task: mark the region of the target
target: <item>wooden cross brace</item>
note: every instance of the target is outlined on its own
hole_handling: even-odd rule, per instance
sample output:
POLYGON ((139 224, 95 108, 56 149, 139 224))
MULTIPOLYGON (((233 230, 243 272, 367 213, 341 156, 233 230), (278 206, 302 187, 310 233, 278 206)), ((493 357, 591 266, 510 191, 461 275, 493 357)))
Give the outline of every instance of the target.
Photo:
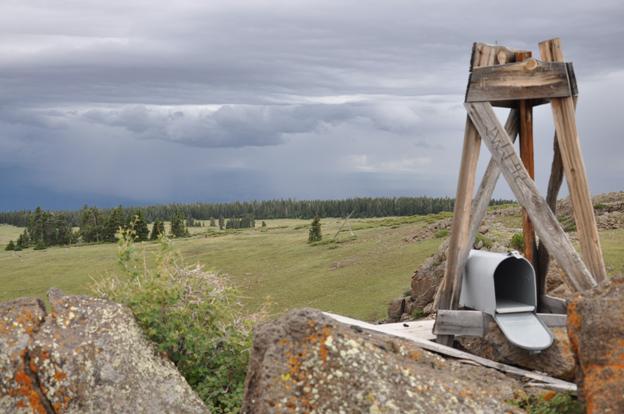
MULTIPOLYGON (((540 244, 535 261, 538 275, 538 298, 541 302, 549 299, 545 296, 545 279, 550 253, 564 270, 567 284, 577 292, 588 289, 607 278, 575 123, 576 84, 571 64, 563 64, 563 56, 558 38, 539 43, 542 62, 532 60, 521 62, 532 55, 527 51, 513 51, 502 46, 494 46, 478 43, 474 45, 471 63, 471 75, 465 105, 468 113, 451 235, 449 242, 445 277, 436 299, 436 309, 457 309, 464 266, 478 229, 486 213, 496 182, 502 172, 540 239, 540 244), (553 162, 546 201, 539 193, 531 174, 514 150, 513 143, 520 127, 518 122, 525 122, 522 113, 529 105, 551 101, 556 130, 553 162), (576 251, 555 216, 556 201, 564 173, 567 179, 584 262, 576 251), (481 138, 492 155, 476 196, 472 199, 481 138), (486 98, 512 107, 504 128, 497 119, 490 102, 486 98), (528 88, 531 84, 540 84, 543 88, 528 88), (504 84, 513 79, 511 86, 505 89, 504 84), (554 66, 548 62, 561 63, 554 66)), ((450 345, 453 340, 453 335, 438 335, 438 342, 450 345)), ((530 150, 532 159, 532 141, 530 150)))

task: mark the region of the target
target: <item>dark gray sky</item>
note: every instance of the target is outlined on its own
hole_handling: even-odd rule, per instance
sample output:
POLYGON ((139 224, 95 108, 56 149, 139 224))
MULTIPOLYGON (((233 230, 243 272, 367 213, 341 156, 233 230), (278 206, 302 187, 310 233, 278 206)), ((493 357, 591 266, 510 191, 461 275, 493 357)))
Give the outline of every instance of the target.
MULTIPOLYGON (((494 42, 537 51, 537 41, 561 36, 566 59, 574 61, 579 86, 578 125, 593 193, 624 189, 624 138, 619 123, 624 92, 624 7, 623 1, 527 1, 510 3, 497 1, 230 1, 85 1, 3 0, 0 4, 0 209, 31 208, 39 204, 47 208, 76 208, 86 202, 104 205, 160 202, 282 198, 338 198, 373 195, 454 195, 465 119, 462 103, 472 41, 494 42)), ((544 189, 550 164, 553 130, 549 107, 536 108, 536 165, 538 184, 544 189)), ((511 196, 507 187, 501 184, 497 196, 511 196)), ((483 147, 482 164, 490 157, 483 147)))

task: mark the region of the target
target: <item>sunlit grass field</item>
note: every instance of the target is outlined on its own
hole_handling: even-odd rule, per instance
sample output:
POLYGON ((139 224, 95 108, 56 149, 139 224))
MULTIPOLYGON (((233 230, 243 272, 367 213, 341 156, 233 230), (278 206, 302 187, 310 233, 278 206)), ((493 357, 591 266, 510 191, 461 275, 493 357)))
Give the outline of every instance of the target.
MULTIPOLYGON (((346 225, 335 242, 334 236, 341 223, 342 219, 322 219, 324 240, 314 246, 307 243, 309 220, 266 220, 267 228, 260 228, 261 221, 257 221, 255 229, 223 231, 208 227, 191 227, 192 238, 173 240, 173 245, 182 255, 187 264, 200 263, 209 269, 228 274, 234 284, 240 288, 244 302, 251 312, 269 300, 273 313, 292 308, 308 306, 367 320, 375 320, 384 317, 388 301, 401 295, 409 287, 411 274, 428 257, 436 251, 443 239, 433 239, 417 242, 409 240, 420 228, 447 215, 351 220, 353 236, 346 225)), ((59 287, 67 293, 90 293, 91 281, 117 271, 117 246, 113 244, 96 244, 67 247, 54 247, 37 251, 30 249, 17 252, 0 251, 0 301, 23 296, 44 297, 48 287, 59 287)), ((624 274, 624 230, 613 230, 600 233, 606 262, 611 274, 624 274)), ((0 225, 0 242, 2 246, 19 235, 23 229, 12 226, 0 225)), ((139 252, 144 251, 149 264, 158 247, 156 242, 139 243, 139 252)))
MULTIPOLYGON (((415 217, 351 220, 354 237, 346 226, 334 243, 333 238, 342 221, 341 219, 322 219, 324 240, 315 246, 307 243, 309 220, 266 220, 267 228, 260 228, 261 220, 256 223, 257 228, 222 232, 206 226, 190 228, 193 238, 173 240, 174 246, 182 255, 187 264, 200 263, 210 269, 228 274, 233 282, 240 288, 244 301, 251 311, 266 301, 272 302, 272 311, 277 312, 296 307, 309 306, 369 320, 383 318, 389 300, 402 294, 409 286, 411 273, 429 256, 435 252, 443 239, 435 239, 417 243, 408 240, 418 228, 440 217, 415 217)), ((22 296, 44 297, 47 289, 54 286, 62 289, 67 293, 89 293, 91 281, 117 271, 117 246, 113 244, 96 244, 68 247, 54 247, 37 251, 30 249, 17 252, 0 251, 0 301, 22 296)), ((1 226, 0 240, 4 243, 18 236, 22 229, 10 226, 1 226)), ((148 258, 158 249, 155 242, 140 243, 139 250, 145 250, 148 258)))

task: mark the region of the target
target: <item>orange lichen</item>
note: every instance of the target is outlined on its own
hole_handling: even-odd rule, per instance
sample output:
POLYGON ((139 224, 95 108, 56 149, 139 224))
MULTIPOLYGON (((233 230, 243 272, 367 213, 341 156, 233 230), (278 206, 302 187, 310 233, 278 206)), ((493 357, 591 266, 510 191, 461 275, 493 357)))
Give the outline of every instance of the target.
POLYGON ((557 394, 558 393, 552 390, 548 390, 550 391, 546 391, 542 396, 542 399, 546 401, 549 401, 553 399, 557 394))
POLYGON ((571 346, 575 354, 579 354, 579 348, 578 337, 577 335, 581 328, 582 323, 582 319, 577 309, 577 301, 572 301, 568 306, 567 325, 568 323, 568 333, 570 341, 571 346))
POLYGON ((421 352, 417 350, 413 350, 409 352, 408 357, 410 359, 414 361, 416 361, 420 360, 422 356, 422 352, 421 352))
POLYGON ((54 373, 54 377, 57 381, 61 381, 67 378, 67 374, 61 371, 57 371, 54 373))
POLYGON ((328 355, 328 349, 326 345, 326 341, 329 336, 331 332, 330 328, 328 326, 324 326, 322 330, 321 335, 319 350, 319 354, 324 365, 325 361, 326 362, 328 355))
POLYGON ((32 410, 36 413, 46 414, 46 410, 41 401, 38 393, 33 387, 32 379, 22 368, 16 372, 14 377, 15 381, 18 385, 17 393, 28 401, 32 410))

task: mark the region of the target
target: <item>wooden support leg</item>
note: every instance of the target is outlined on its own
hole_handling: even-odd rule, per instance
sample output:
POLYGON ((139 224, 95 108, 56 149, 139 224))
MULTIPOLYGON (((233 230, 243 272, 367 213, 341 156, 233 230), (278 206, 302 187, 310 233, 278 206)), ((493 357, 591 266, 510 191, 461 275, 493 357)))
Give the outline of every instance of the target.
POLYGON ((493 156, 519 202, 527 211, 531 220, 535 225, 536 231, 548 250, 555 258, 564 270, 569 286, 577 291, 582 291, 596 286, 596 282, 574 248, 555 216, 539 193, 534 181, 531 179, 514 149, 511 140, 496 117, 492 107, 489 103, 465 103, 470 117, 493 156))
MULTIPOLYGON (((518 103, 519 114, 520 154, 521 159, 531 178, 535 179, 534 164, 533 126, 533 113, 531 103, 526 100, 520 100, 518 103)), ((529 261, 535 265, 536 243, 534 229, 526 211, 523 208, 523 225, 524 255, 529 261)), ((531 52, 516 52, 515 56, 518 63, 532 57, 531 52)))
MULTIPOLYGON (((461 286, 462 270, 476 233, 470 228, 472 203, 471 202, 473 191, 480 144, 480 137, 471 121, 467 117, 461 163, 453 220, 447 255, 447 263, 444 280, 436 295, 436 309, 456 309, 458 305, 461 286)), ((479 43, 474 43, 471 59, 471 70, 476 67, 489 66, 506 63, 514 58, 513 52, 504 47, 479 43)), ((487 182, 489 194, 485 207, 479 208, 480 222, 483 218, 498 175, 497 171, 488 168, 492 177, 487 182)), ((437 338, 437 342, 451 346, 453 341, 453 336, 442 335, 437 338)))
MULTIPOLYGON (((500 170, 497 163, 494 159, 490 159, 482 179, 476 195, 473 200, 471 208, 471 215, 467 240, 463 250, 460 254, 460 262, 464 263, 467 257, 478 232, 481 224, 486 214, 494 190, 500 174, 500 170)), ((514 142, 518 133, 518 111, 515 109, 511 109, 508 116, 505 126, 506 131, 514 142)), ((434 301, 434 308, 439 309, 440 297, 443 290, 443 284, 437 289, 434 301)))
MULTIPOLYGON (((569 189, 582 254, 591 272, 598 282, 605 280, 607 276, 596 223, 591 196, 581 152, 579 138, 576 126, 574 101, 572 97, 565 98, 552 98, 551 103, 556 132, 565 174, 569 189)), ((541 58, 547 60, 563 62, 563 54, 561 50, 559 39, 552 39, 539 43, 541 58)))
MULTIPOLYGON (((438 304, 440 309, 456 309, 459 299, 459 291, 461 287, 461 266, 463 262, 460 253, 465 250, 464 246, 468 243, 468 233, 471 204, 481 140, 479 135, 471 121, 467 118, 458 184, 457 189, 452 227, 447 255, 447 266, 443 286, 438 304)), ((438 342, 448 346, 452 344, 453 336, 441 336, 437 338, 438 342)))
MULTIPOLYGON (((500 174, 500 170, 496 161, 492 158, 489 162, 483 176, 472 205, 472 214, 469 233, 469 240, 474 241, 480 226, 486 214, 494 190, 500 174)), ((518 111, 515 109, 511 109, 505 124, 505 131, 514 142, 518 134, 519 125, 518 118, 518 111)), ((467 255, 468 251, 463 253, 467 255)), ((469 244, 468 250, 471 248, 469 244)))
MULTIPOLYGON (((553 158, 546 199, 547 204, 553 213, 556 213, 556 207, 557 199, 563 180, 563 166, 560 152, 557 140, 555 135, 553 147, 553 158)), ((538 250, 536 271, 538 306, 538 311, 543 311, 541 301, 546 292, 546 277, 548 272, 550 257, 548 252, 543 242, 540 242, 538 250)))

